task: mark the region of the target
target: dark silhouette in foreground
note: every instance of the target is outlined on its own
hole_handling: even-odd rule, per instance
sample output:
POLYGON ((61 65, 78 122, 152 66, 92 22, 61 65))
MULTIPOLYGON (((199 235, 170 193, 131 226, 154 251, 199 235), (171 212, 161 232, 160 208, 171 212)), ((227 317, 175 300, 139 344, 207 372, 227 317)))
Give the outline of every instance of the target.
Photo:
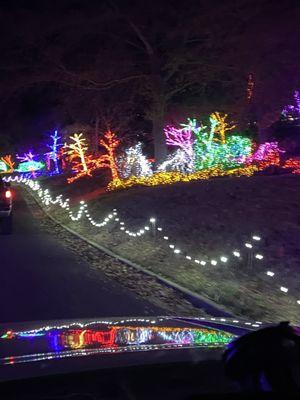
POLYGON ((247 334, 237 339, 230 344, 224 354, 223 359, 225 363, 225 371, 227 376, 234 381, 238 383, 243 391, 256 392, 264 392, 269 391, 287 393, 300 394, 300 342, 299 329, 290 326, 288 322, 282 322, 278 325, 265 328, 247 334))

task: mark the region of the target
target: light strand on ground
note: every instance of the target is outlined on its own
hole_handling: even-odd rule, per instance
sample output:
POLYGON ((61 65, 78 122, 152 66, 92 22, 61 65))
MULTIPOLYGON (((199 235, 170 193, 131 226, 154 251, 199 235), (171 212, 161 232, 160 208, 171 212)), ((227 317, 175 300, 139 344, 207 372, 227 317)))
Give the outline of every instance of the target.
MULTIPOLYGON (((52 205, 57 205, 66 210, 70 218, 74 222, 79 221, 84 215, 90 223, 90 224, 100 229, 110 223, 115 223, 122 232, 131 237, 140 237, 146 234, 152 234, 153 236, 161 234, 163 239, 168 243, 168 247, 175 256, 183 256, 184 258, 192 263, 197 264, 202 266, 211 265, 215 266, 224 264, 231 260, 228 255, 222 255, 216 259, 210 259, 210 257, 203 255, 202 259, 195 258, 179 248, 173 243, 171 243, 170 238, 163 233, 164 229, 157 225, 157 220, 153 216, 149 220, 149 225, 146 225, 135 231, 131 230, 126 227, 125 222, 120 219, 117 210, 115 209, 111 212, 100 222, 96 222, 89 213, 87 204, 83 201, 80 202, 80 206, 76 215, 70 209, 69 199, 63 200, 62 195, 58 195, 54 200, 47 189, 42 189, 39 183, 28 178, 20 176, 10 177, 12 176, 3 178, 6 182, 15 182, 24 184, 37 193, 43 204, 47 206, 52 205)), ((244 243, 244 247, 249 251, 253 252, 256 243, 262 239, 257 235, 253 235, 250 240, 244 243)), ((241 256, 241 251, 236 249, 231 252, 233 257, 240 258, 241 256)), ((252 253, 253 257, 259 261, 264 258, 262 254, 258 253, 252 253)), ((289 289, 284 286, 279 286, 279 290, 284 293, 288 293, 289 289)), ((274 278, 275 273, 271 271, 266 271, 265 274, 269 277, 274 278)), ((300 300, 296 300, 297 304, 300 304, 300 300)))

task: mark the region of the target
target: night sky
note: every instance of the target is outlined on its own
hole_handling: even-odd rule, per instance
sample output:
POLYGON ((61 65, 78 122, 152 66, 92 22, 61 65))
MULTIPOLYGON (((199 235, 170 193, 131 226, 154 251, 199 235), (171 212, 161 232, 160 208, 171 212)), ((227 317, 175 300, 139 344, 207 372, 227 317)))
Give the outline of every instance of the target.
POLYGON ((251 112, 262 128, 275 121, 279 111, 292 97, 293 90, 300 87, 299 19, 300 15, 300 1, 243 0, 239 1, 168 1, 164 2, 118 1, 2 1, 0 6, 1 92, 0 149, 4 150, 21 146, 36 146, 44 137, 46 132, 74 124, 81 124, 92 128, 98 118, 103 126, 108 123, 123 133, 150 132, 154 114, 162 112, 166 122, 191 115, 195 116, 207 114, 215 109, 231 113, 239 121, 243 121, 251 112), (248 73, 253 73, 255 81, 255 90, 251 109, 245 102, 248 73))

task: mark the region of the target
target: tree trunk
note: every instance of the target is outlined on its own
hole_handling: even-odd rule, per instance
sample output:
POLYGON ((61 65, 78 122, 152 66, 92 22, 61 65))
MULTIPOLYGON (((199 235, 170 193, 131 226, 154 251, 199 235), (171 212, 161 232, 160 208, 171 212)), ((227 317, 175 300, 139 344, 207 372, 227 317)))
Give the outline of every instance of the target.
POLYGON ((96 113, 95 126, 94 132, 93 149, 95 154, 99 153, 98 152, 99 144, 99 126, 100 120, 99 115, 100 114, 96 113))
POLYGON ((165 140, 164 129, 164 116, 163 112, 159 112, 161 113, 155 113, 152 119, 152 131, 154 142, 154 144, 155 167, 156 167, 160 164, 166 159, 167 155, 167 149, 165 140))

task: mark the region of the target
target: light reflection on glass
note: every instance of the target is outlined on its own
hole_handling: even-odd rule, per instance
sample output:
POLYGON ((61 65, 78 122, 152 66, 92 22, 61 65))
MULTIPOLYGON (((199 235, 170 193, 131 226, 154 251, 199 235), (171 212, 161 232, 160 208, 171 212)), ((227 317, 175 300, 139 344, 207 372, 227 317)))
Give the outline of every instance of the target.
POLYGON ((89 325, 76 327, 72 324, 61 327, 45 327, 29 331, 18 332, 8 331, 0 336, 0 358, 1 356, 1 348, 5 351, 0 359, 0 364, 12 364, 12 357, 14 363, 21 363, 70 357, 106 353, 115 353, 139 351, 145 351, 194 347, 216 348, 225 346, 235 338, 233 334, 223 331, 206 327, 180 327, 149 325, 145 326, 137 325, 130 325, 101 324, 89 325), (21 344, 22 352, 18 354, 16 353, 21 344))

